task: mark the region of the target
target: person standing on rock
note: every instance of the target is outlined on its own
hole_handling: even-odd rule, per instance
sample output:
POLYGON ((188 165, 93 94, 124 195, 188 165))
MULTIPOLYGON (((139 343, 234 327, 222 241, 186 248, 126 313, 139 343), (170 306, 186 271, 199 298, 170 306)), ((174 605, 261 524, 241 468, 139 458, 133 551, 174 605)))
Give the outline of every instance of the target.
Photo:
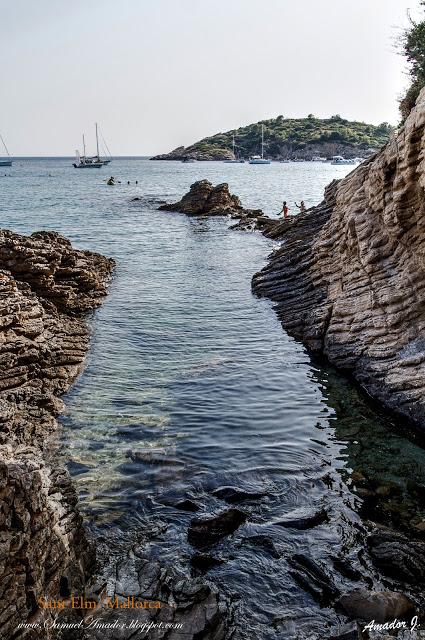
POLYGON ((299 205, 295 201, 295 205, 300 211, 300 213, 305 213, 307 209, 306 208, 304 201, 302 200, 299 205))
POLYGON ((285 200, 283 203, 282 209, 279 213, 279 216, 282 212, 285 218, 287 218, 289 214, 289 209, 285 200))

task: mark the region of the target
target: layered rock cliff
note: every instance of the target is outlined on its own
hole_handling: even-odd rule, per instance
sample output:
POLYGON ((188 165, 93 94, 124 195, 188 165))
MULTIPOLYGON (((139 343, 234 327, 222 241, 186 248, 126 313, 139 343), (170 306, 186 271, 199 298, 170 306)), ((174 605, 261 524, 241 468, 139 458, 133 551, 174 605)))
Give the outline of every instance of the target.
POLYGON ((93 556, 86 541, 80 516, 76 508, 76 497, 68 472, 57 463, 51 437, 57 428, 56 417, 63 407, 59 396, 64 393, 81 370, 89 342, 89 335, 83 313, 101 304, 115 262, 98 254, 73 249, 69 241, 55 233, 43 232, 24 237, 7 231, 0 231, 0 539, 0 624, 3 638, 35 637, 33 631, 18 630, 18 624, 42 618, 45 614, 37 604, 37 598, 67 596, 72 591, 83 591, 85 577, 93 561, 93 556))
POLYGON ((403 126, 380 153, 358 167, 344 179, 328 186, 322 204, 288 222, 282 222, 272 230, 271 236, 282 240, 282 245, 271 257, 267 266, 253 277, 253 291, 258 295, 273 299, 279 317, 289 334, 302 341, 313 351, 325 354, 333 364, 350 372, 369 393, 388 407, 420 425, 425 426, 425 272, 425 94, 423 90, 414 109, 403 126))

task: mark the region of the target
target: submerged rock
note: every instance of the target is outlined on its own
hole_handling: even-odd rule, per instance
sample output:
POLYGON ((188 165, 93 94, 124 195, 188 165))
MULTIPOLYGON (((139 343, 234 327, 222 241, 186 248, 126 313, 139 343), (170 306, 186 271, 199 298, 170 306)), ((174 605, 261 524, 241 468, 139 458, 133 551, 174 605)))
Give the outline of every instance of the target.
POLYGON ((340 595, 331 578, 313 559, 303 554, 296 554, 288 561, 292 569, 291 574, 295 581, 317 601, 323 606, 328 605, 340 595))
POLYGON ((231 508, 213 516, 204 518, 196 518, 191 520, 188 532, 188 541, 195 547, 200 548, 210 546, 216 543, 222 538, 231 534, 242 524, 246 521, 247 515, 243 512, 235 508, 231 508))
POLYGON ((400 579, 411 585, 423 584, 425 581, 425 543, 410 539, 401 534, 389 529, 381 529, 367 537, 367 543, 372 560, 376 567, 385 575, 393 578, 400 579))
POLYGON ((206 553, 196 553, 191 557, 190 562, 193 567, 198 570, 202 572, 206 572, 215 566, 217 566, 224 563, 224 559, 218 558, 206 553))
POLYGON ((389 591, 371 591, 364 589, 359 589, 343 595, 338 602, 339 605, 350 618, 368 621, 374 620, 381 623, 398 618, 402 619, 406 616, 414 613, 414 606, 407 597, 400 593, 389 591))
POLYGON ((235 487, 227 486, 229 487, 220 487, 216 489, 212 493, 212 495, 218 498, 223 500, 228 503, 233 504, 242 502, 247 500, 251 500, 260 498, 267 494, 264 492, 259 492, 249 491, 235 487))
POLYGON ((425 288, 425 166, 423 160, 425 141, 425 90, 423 90, 405 124, 379 153, 360 165, 342 180, 332 182, 325 191, 324 201, 316 207, 276 226, 270 236, 282 240, 283 244, 271 257, 268 265, 253 277, 253 291, 258 295, 272 299, 281 322, 289 334, 300 340, 315 352, 321 352, 335 365, 350 372, 368 393, 391 409, 423 426, 425 422, 425 309, 423 303, 425 288))
POLYGON ((190 512, 196 512, 200 510, 200 508, 198 504, 192 500, 187 498, 182 500, 181 500, 176 503, 174 505, 177 509, 190 512))
POLYGON ((278 559, 281 555, 277 549, 271 537, 261 534, 255 535, 244 538, 244 541, 262 549, 272 556, 274 558, 278 559))
POLYGON ((329 521, 328 515, 326 511, 322 510, 314 513, 305 515, 301 514, 289 513, 284 519, 274 523, 275 524, 282 527, 292 528, 300 530, 305 530, 316 527, 329 521))

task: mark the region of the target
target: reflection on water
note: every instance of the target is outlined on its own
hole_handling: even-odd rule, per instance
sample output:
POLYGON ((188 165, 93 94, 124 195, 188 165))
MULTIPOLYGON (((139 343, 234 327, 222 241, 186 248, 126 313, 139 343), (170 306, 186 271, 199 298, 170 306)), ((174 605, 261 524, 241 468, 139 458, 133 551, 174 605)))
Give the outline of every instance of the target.
POLYGON ((325 184, 348 169, 307 163, 275 165, 260 169, 247 165, 156 163, 134 160, 114 161, 114 175, 140 184, 108 189, 99 175, 76 175, 65 162, 37 161, 18 164, 6 190, 4 224, 20 232, 51 227, 69 236, 77 246, 96 249, 118 259, 118 269, 107 301, 92 317, 93 343, 85 371, 67 396, 67 412, 63 418, 62 449, 79 490, 81 508, 94 535, 117 548, 148 529, 150 538, 149 553, 189 574, 199 571, 191 562, 195 553, 186 536, 195 508, 199 516, 227 507, 222 487, 231 487, 248 519, 235 533, 216 544, 208 575, 231 604, 236 624, 235 639, 319 638, 324 629, 340 619, 333 609, 320 605, 293 577, 293 556, 299 553, 331 571, 336 587, 343 591, 358 586, 356 570, 375 587, 381 580, 362 550, 369 519, 419 531, 424 518, 424 449, 396 432, 388 419, 369 406, 353 387, 332 370, 312 363, 304 348, 283 332, 269 303, 251 296, 250 276, 261 267, 274 244, 256 234, 230 233, 227 220, 193 220, 182 215, 157 212, 158 201, 179 197, 195 179, 207 177, 215 183, 227 180, 246 206, 262 207, 269 213, 280 209, 281 198, 318 202, 325 184), (299 529, 286 523, 302 521, 299 529))

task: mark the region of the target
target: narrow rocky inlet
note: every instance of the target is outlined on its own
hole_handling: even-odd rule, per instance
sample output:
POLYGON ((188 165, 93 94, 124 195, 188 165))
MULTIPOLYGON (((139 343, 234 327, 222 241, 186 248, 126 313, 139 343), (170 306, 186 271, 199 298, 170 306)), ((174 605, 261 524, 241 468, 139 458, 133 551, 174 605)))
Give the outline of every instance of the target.
POLYGON ((270 258, 268 265, 253 277, 253 292, 259 296, 270 298, 286 331, 309 347, 311 351, 324 354, 333 365, 350 373, 372 397, 422 428, 425 423, 425 310, 424 306, 425 238, 425 93, 423 90, 415 107, 400 130, 378 154, 362 164, 341 181, 335 181, 328 186, 322 203, 290 221, 280 223, 268 235, 281 241, 281 246, 270 258))
POLYGON ((56 418, 64 406, 60 398, 82 369, 90 338, 84 317, 87 313, 102 303, 114 266, 114 261, 95 253, 75 250, 67 239, 53 232, 42 232, 26 237, 7 231, 0 231, 0 301, 1 313, 0 354, 0 404, 1 408, 0 453, 0 522, 1 550, 0 573, 0 624, 3 638, 36 638, 40 634, 32 629, 19 629, 19 623, 41 623, 54 613, 39 606, 38 599, 68 597, 72 591, 83 592, 85 583, 94 566, 95 554, 86 537, 77 507, 77 498, 68 472, 57 463, 54 442, 54 437, 58 426, 56 418))
MULTIPOLYGON (((349 499, 336 474, 319 470, 306 491, 307 505, 282 508, 286 489, 276 490, 283 477, 279 470, 268 492, 261 482, 245 483, 225 474, 193 486, 182 481, 186 450, 172 458, 164 451, 128 449, 120 470, 136 483, 155 477, 153 488, 138 493, 135 512, 140 524, 115 544, 114 523, 105 535, 89 541, 78 510, 75 490, 67 471, 57 462, 57 417, 64 407, 60 398, 82 370, 90 339, 84 316, 104 300, 115 262, 95 253, 74 250, 68 240, 50 231, 26 237, 3 230, 0 235, 1 371, 2 428, 0 435, 2 562, 1 567, 3 607, 0 616, 6 638, 45 638, 43 627, 18 629, 19 622, 39 625, 57 614, 40 606, 39 597, 68 600, 73 592, 94 602, 93 611, 67 611, 57 619, 77 626, 59 631, 58 639, 132 638, 144 624, 151 638, 211 640, 252 637, 235 613, 232 588, 240 581, 247 547, 252 544, 266 554, 270 578, 290 584, 289 597, 298 590, 325 615, 330 638, 360 638, 356 621, 412 616, 423 611, 423 521, 414 518, 409 508, 396 524, 389 517, 395 486, 376 482, 360 471, 352 472, 349 499), (166 490, 166 472, 158 478, 152 470, 172 467, 170 496, 166 490), (310 503, 314 486, 320 486, 322 501, 313 507, 310 503), (313 540, 321 540, 320 554, 315 556, 310 547, 313 540), (354 494, 363 501, 357 512, 350 502, 354 494), (142 605, 124 606, 129 599, 142 605)), ((180 201, 159 207, 170 216, 174 210, 199 218, 231 217, 233 230, 257 230, 281 243, 265 266, 253 279, 253 293, 272 299, 285 330, 317 353, 322 353, 338 368, 351 373, 367 392, 387 407, 418 425, 423 426, 424 311, 423 306, 423 161, 425 102, 424 94, 402 130, 382 151, 341 180, 330 183, 321 204, 290 220, 273 220, 259 209, 245 208, 225 183, 214 186, 207 180, 198 180, 180 201)), ((285 625, 276 615, 273 623, 285 625)))

